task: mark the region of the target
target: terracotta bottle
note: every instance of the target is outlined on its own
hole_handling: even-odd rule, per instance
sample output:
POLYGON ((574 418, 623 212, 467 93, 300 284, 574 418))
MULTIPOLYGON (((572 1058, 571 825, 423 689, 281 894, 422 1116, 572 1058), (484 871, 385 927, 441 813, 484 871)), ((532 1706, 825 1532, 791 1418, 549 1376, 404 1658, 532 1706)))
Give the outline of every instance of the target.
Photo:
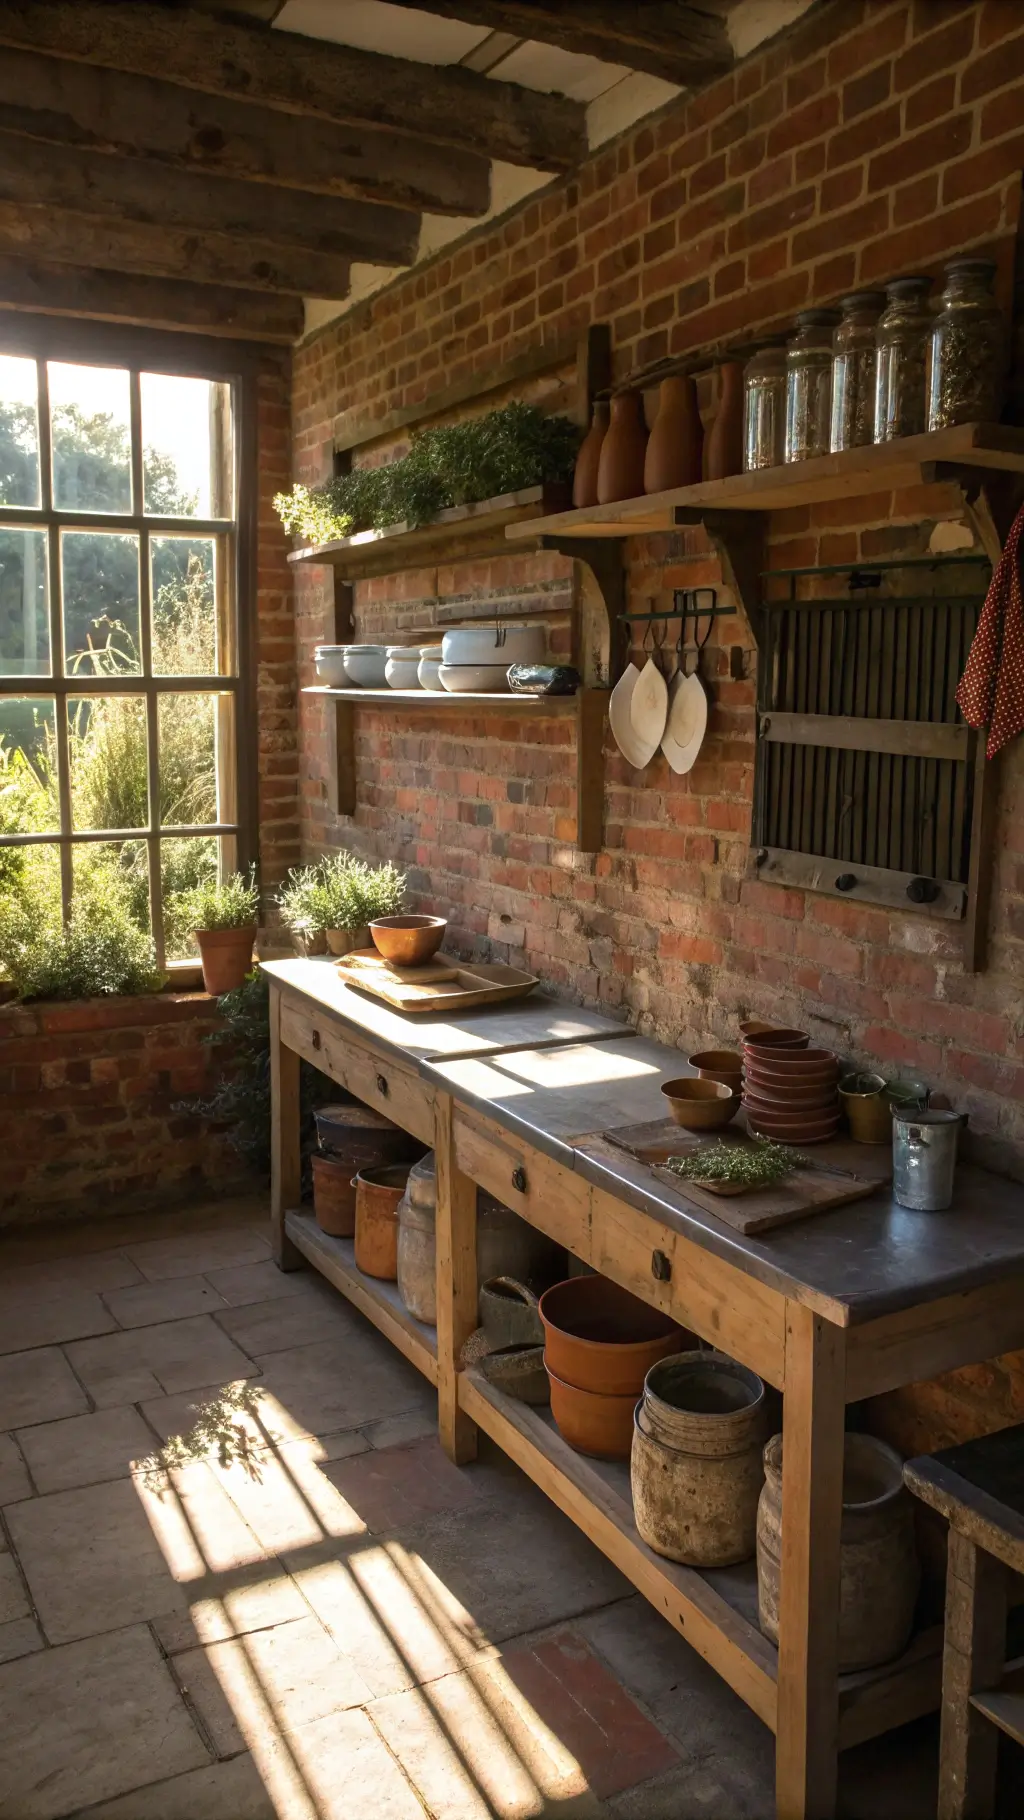
POLYGON ((658 413, 648 442, 644 473, 644 491, 649 494, 698 483, 701 477, 703 430, 698 409, 695 381, 688 374, 666 377, 661 383, 658 413))
POLYGON ((590 507, 598 503, 597 479, 601 450, 609 426, 610 408, 608 400, 600 400, 594 403, 591 425, 579 449, 575 466, 573 486, 573 507, 578 508, 590 507))
POLYGON ((598 503, 605 504, 641 495, 644 490, 644 466, 648 435, 644 418, 642 393, 630 390, 619 393, 611 401, 610 425, 601 448, 598 472, 598 503))
POLYGON ((720 383, 718 411, 708 435, 705 452, 705 477, 709 480, 723 479, 743 471, 743 365, 736 361, 726 361, 719 367, 720 383))

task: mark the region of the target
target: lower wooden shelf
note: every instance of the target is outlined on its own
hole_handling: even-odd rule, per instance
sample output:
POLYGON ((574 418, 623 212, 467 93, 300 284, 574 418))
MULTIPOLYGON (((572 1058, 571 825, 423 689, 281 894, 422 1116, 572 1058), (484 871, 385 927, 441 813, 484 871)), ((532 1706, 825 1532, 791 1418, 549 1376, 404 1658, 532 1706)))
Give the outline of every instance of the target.
POLYGON ((970 1699, 970 1705, 1017 1743, 1024 1744, 1024 1661, 1019 1660, 1006 1666, 1002 1680, 997 1687, 973 1694, 970 1699))
POLYGON ((323 1232, 312 1213, 305 1209, 287 1211, 285 1219, 286 1234, 309 1262, 371 1321, 436 1388, 437 1381, 436 1329, 416 1320, 403 1305, 395 1282, 368 1277, 355 1266, 353 1240, 333 1237, 323 1232))

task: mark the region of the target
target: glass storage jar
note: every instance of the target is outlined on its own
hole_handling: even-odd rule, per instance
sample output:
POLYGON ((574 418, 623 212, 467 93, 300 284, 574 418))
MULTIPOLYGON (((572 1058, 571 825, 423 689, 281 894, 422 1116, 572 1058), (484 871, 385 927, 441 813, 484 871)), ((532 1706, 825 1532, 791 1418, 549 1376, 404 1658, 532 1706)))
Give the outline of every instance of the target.
POLYGON ((877 363, 876 328, 885 299, 880 291, 862 291, 847 295, 840 300, 841 318, 832 339, 831 449, 835 452, 872 443, 874 434, 875 392, 877 363))
POLYGON ((784 452, 786 373, 786 350, 780 345, 768 345, 748 359, 744 371, 743 464, 745 471, 782 465, 784 452))
POLYGON ((786 348, 786 417, 784 458, 787 464, 829 453, 831 437, 832 359, 832 334, 838 320, 835 312, 827 310, 806 310, 797 315, 795 333, 786 348))
POLYGON ((1002 411, 1006 360, 1006 341, 1003 316, 991 289, 996 267, 991 260, 965 258, 946 265, 946 281, 932 329, 928 417, 928 430, 942 429, 962 422, 997 422, 1002 411))
POLYGON ((927 413, 927 367, 932 318, 927 302, 932 282, 931 277, 911 276, 892 280, 886 287, 886 305, 877 325, 877 371, 875 401, 874 442, 879 443, 925 432, 927 413))

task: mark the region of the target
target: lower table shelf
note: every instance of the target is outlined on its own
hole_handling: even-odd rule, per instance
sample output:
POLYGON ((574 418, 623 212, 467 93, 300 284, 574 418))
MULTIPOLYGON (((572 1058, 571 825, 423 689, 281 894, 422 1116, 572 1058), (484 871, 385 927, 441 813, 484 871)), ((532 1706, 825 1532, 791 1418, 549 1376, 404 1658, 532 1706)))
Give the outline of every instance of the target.
POLYGON ((368 1277, 355 1265, 353 1240, 329 1236, 319 1227, 313 1214, 305 1209, 288 1211, 284 1220, 287 1235, 309 1262, 371 1321, 436 1388, 437 1381, 436 1329, 413 1318, 404 1306, 395 1282, 368 1277))

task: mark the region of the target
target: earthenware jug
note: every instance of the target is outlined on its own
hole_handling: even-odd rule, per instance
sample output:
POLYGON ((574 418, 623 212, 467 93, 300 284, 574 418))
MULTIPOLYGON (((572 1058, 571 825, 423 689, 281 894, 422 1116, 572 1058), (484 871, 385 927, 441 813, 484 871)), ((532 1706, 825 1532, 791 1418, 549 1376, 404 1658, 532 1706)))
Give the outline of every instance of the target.
POLYGON ((719 367, 720 385, 718 410, 705 444, 705 477, 709 480, 723 479, 741 473, 743 464, 743 368, 740 362, 727 360, 719 367))
POLYGON ((642 393, 629 389, 618 394, 611 401, 610 424, 601 447, 598 471, 598 503, 606 504, 642 495, 644 490, 644 467, 648 435, 644 418, 642 393))
POLYGON ((576 461, 573 486, 573 506, 578 509, 593 506, 598 503, 598 471, 602 447, 609 427, 610 407, 608 400, 598 400, 594 406, 590 428, 580 447, 576 461))
POLYGON ((657 416, 647 446, 644 470, 644 490, 648 495, 700 482, 703 441, 703 429, 699 415, 695 382, 688 374, 666 377, 661 383, 657 416))

